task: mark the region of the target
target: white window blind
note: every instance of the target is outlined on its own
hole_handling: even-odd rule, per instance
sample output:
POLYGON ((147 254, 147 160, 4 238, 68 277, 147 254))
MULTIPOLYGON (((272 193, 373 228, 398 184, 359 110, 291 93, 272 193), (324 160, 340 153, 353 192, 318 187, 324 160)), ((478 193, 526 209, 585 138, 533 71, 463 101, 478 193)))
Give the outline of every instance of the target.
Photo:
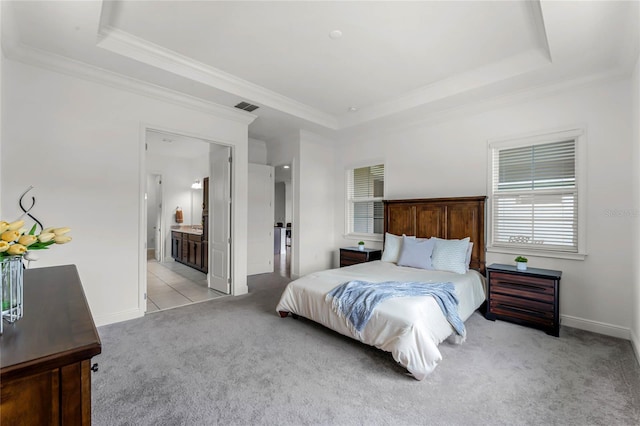
POLYGON ((383 220, 384 216, 383 204, 384 188, 384 165, 371 166, 358 168, 347 171, 347 233, 352 234, 382 234, 384 226, 383 220))
POLYGON ((512 247, 578 253, 578 184, 576 174, 576 139, 571 139, 554 142, 512 147, 504 146, 492 148, 492 246, 512 247))

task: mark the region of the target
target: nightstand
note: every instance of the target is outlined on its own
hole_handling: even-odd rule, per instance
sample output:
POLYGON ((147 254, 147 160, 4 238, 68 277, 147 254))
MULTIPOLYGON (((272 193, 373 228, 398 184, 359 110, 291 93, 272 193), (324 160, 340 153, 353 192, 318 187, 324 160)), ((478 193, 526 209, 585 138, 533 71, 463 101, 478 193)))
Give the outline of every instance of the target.
POLYGON ((340 267, 342 267, 381 259, 382 254, 382 250, 378 249, 372 249, 366 248, 362 251, 357 247, 348 247, 344 248, 340 248, 340 267))
POLYGON ((561 271, 533 268, 528 268, 524 271, 518 271, 514 265, 492 264, 487 269, 487 311, 485 316, 489 320, 500 319, 543 330, 548 334, 559 337, 559 285, 562 273, 561 271))

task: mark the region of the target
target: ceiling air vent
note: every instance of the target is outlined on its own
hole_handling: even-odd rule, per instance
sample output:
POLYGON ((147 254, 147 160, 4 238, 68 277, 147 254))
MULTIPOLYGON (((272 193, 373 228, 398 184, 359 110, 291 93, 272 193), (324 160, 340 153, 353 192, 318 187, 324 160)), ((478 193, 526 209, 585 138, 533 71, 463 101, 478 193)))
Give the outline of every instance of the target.
POLYGON ((234 106, 236 108, 249 112, 251 112, 259 108, 259 106, 251 104, 247 102, 241 102, 234 106))

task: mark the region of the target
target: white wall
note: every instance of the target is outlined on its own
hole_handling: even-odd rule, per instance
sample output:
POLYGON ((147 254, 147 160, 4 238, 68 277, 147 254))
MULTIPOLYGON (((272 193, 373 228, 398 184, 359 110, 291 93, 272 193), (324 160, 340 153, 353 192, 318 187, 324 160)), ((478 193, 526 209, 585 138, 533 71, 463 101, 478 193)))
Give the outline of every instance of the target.
MULTIPOLYGON (((487 195, 487 140, 580 125, 586 126, 588 151, 588 188, 587 211, 588 255, 585 261, 564 260, 531 256, 531 266, 562 270, 560 308, 563 324, 628 338, 632 315, 629 299, 632 295, 633 274, 631 266, 637 258, 632 256, 632 235, 628 232, 633 219, 627 215, 618 216, 607 214, 612 211, 623 211, 631 208, 631 149, 632 145, 631 122, 631 114, 631 87, 629 79, 597 84, 555 94, 488 108, 479 113, 464 112, 439 123, 427 123, 364 138, 343 147, 338 153, 339 169, 336 173, 336 218, 335 236, 344 234, 344 171, 350 164, 370 159, 383 159, 385 166, 385 199, 449 196, 487 195)), ((516 253, 509 255, 487 253, 487 263, 512 263, 516 253)), ((342 238, 337 238, 337 247, 353 243, 342 238)))
POLYGON ((302 275, 312 272, 332 267, 335 245, 333 233, 334 227, 334 170, 335 152, 331 143, 311 133, 302 131, 300 137, 299 167, 294 171, 298 185, 294 192, 294 201, 297 197, 298 202, 294 202, 294 214, 292 235, 299 250, 298 274, 302 275))
MULTIPOLYGON (((225 118, 218 117, 211 111, 162 101, 157 96, 151 97, 5 59, 3 70, 3 132, 5 141, 2 145, 2 197, 3 215, 11 218, 18 213, 17 198, 28 185, 34 185, 38 204, 34 213, 47 226, 71 226, 74 239, 71 243, 42 253, 37 266, 76 264, 96 323, 100 325, 143 315, 144 306, 138 282, 145 279, 142 238, 144 234, 143 198, 141 190, 144 186, 144 153, 142 146, 146 127, 188 135, 233 146, 235 158, 233 171, 234 201, 232 223, 246 224, 247 194, 247 121, 242 114, 224 110, 225 118)), ((246 230, 244 225, 233 228, 233 258, 234 294, 246 293, 246 230)))
POLYGON ((267 149, 266 142, 258 139, 250 138, 248 140, 248 159, 249 163, 267 165, 267 149))
POLYGON ((632 151, 631 159, 633 164, 633 178, 631 187, 633 196, 633 225, 631 236, 634 243, 632 252, 633 278, 633 296, 631 300, 632 319, 631 324, 631 336, 637 359, 640 364, 640 262, 636 261, 640 258, 640 56, 636 63, 632 78, 632 106, 630 119, 633 124, 632 151))

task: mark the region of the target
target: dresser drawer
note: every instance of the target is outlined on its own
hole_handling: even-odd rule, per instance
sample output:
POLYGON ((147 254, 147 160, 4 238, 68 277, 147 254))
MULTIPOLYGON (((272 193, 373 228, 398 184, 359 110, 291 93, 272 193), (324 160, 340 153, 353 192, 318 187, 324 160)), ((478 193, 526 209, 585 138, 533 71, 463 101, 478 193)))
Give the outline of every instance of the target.
POLYGON ((507 294, 520 297, 552 303, 555 301, 555 284, 553 280, 533 277, 520 276, 516 275, 497 272, 490 272, 491 286, 491 292, 497 294, 507 294))

